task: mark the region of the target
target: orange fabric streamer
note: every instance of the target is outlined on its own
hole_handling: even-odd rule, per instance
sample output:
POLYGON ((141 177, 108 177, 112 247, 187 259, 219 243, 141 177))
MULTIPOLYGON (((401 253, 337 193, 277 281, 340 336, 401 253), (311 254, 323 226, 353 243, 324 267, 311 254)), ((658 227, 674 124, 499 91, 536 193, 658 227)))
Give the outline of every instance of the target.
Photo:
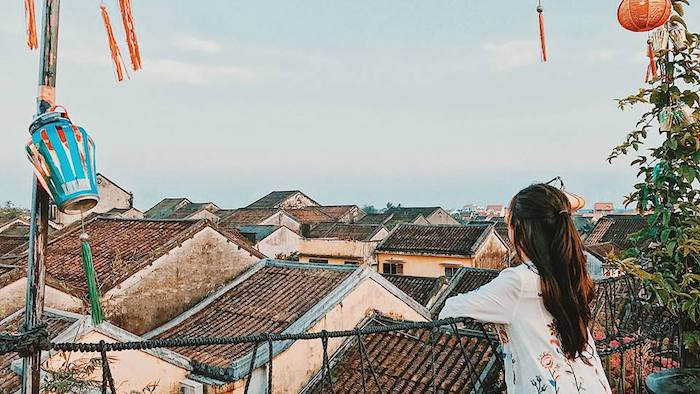
POLYGON ((657 74, 656 61, 655 63, 654 52, 653 47, 651 42, 649 40, 647 50, 647 55, 649 59, 649 66, 648 64, 645 80, 645 82, 649 82, 651 79, 656 78, 657 74))
POLYGON ((538 13, 539 25, 540 40, 541 50, 541 57, 543 62, 547 62, 547 55, 545 37, 544 25, 543 12, 543 7, 539 3, 536 9, 538 13))
POLYGON ((38 42, 36 29, 35 14, 35 5, 34 0, 24 0, 25 12, 26 29, 27 39, 27 44, 30 50, 38 49, 38 42))
MULTIPOLYGON (((122 69, 123 60, 118 46, 116 42, 106 7, 103 3, 100 7, 103 20, 107 34, 108 42, 111 54, 112 59, 114 63, 116 76, 118 81, 122 81, 123 79, 124 73, 122 69)), ((128 78, 128 72, 127 75, 128 78)))
POLYGON ((131 61, 131 64, 134 71, 141 69, 141 60, 139 48, 134 26, 132 10, 131 4, 131 0, 119 0, 120 9, 125 32, 126 39, 131 61))

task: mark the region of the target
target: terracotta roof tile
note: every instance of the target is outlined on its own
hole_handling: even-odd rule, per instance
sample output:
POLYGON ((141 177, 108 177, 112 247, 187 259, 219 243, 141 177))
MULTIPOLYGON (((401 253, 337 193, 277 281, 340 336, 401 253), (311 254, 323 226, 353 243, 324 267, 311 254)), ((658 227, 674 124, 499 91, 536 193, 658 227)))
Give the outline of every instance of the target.
POLYGON ((298 193, 304 194, 298 190, 292 190, 288 191, 273 191, 252 203, 245 208, 279 208, 284 201, 298 193))
POLYGON ((206 210, 213 213, 220 209, 213 203, 209 202, 207 203, 191 203, 187 204, 182 207, 177 209, 169 215, 168 214, 167 219, 187 219, 191 216, 203 210, 206 210))
POLYGON ((392 217, 392 213, 383 212, 385 213, 380 213, 368 214, 358 221, 358 223, 375 224, 384 224, 392 217))
POLYGON ((333 238, 346 240, 367 241, 371 239, 375 234, 383 228, 383 226, 378 224, 351 224, 327 222, 329 223, 321 223, 312 228, 307 238, 333 238))
MULTIPOLYGON (((12 353, 0 355, 0 393, 13 393, 21 388, 21 381, 20 376, 10 369, 12 361, 18 358, 16 354, 12 353)), ((44 319, 48 326, 47 328, 50 338, 53 338, 71 325, 75 320, 49 312, 45 312, 44 319)), ((22 325, 24 317, 23 313, 19 313, 7 319, 0 325, 0 332, 19 333, 22 325)))
POLYGON ((358 208, 354 205, 344 205, 342 206, 313 206, 295 209, 285 209, 289 214, 302 224, 313 224, 327 222, 337 222, 350 213, 353 209, 358 208))
MULTIPOLYGON (((86 222, 85 229, 90 236, 90 244, 93 256, 93 262, 101 288, 103 293, 118 285, 122 281, 179 245, 206 227, 217 228, 204 220, 194 221, 164 221, 96 217, 86 222)), ((81 297, 86 290, 85 275, 82 265, 80 235, 80 226, 70 226, 52 237, 47 248, 46 269, 47 275, 56 279, 80 292, 81 297)), ((262 257, 242 235, 225 230, 223 234, 257 257, 262 257)), ((26 254, 14 263, 19 266, 26 266, 26 254)))
POLYGON ((638 215, 610 215, 600 218, 584 243, 589 244, 595 244, 607 242, 612 242, 623 249, 627 249, 633 246, 628 237, 632 234, 647 228, 646 218, 638 215))
MULTIPOLYGON (((363 342, 367 352, 367 359, 362 361, 367 369, 368 359, 376 374, 383 392, 396 393, 424 393, 432 391, 431 375, 432 371, 430 342, 430 329, 403 331, 365 335, 363 342)), ((486 392, 502 392, 501 383, 502 370, 499 362, 492 362, 495 358, 489 340, 463 331, 461 340, 471 365, 475 367, 471 373, 457 340, 457 336, 442 330, 435 338, 435 380, 439 393, 467 393, 473 391, 474 383, 480 375, 484 377, 482 384, 486 392)), ((363 393, 361 365, 356 339, 352 338, 347 347, 331 361, 335 393, 363 393)), ((379 317, 371 320, 366 326, 385 325, 401 323, 388 318, 379 317)), ((371 392, 376 392, 376 387, 372 375, 367 371, 365 375, 367 388, 371 392)), ((320 375, 316 375, 316 384, 305 392, 321 393, 320 375)))
POLYGON ((450 255, 473 256, 476 251, 488 234, 493 228, 493 224, 480 224, 454 225, 429 225, 401 224, 377 247, 377 251, 386 252, 395 252, 425 254, 450 255))
POLYGON ((401 275, 382 274, 382 276, 401 290, 422 305, 427 306, 429 302, 438 292, 443 284, 444 278, 436 278, 420 277, 401 275))
POLYGON ((28 237, 22 236, 7 236, 3 234, 0 234, 0 255, 3 255, 24 244, 28 241, 28 237))
MULTIPOLYGON (((281 333, 332 291, 354 271, 347 269, 301 265, 297 267, 292 264, 278 266, 267 263, 266 265, 200 310, 177 325, 158 335, 157 338, 168 338, 182 336, 238 336, 264 332, 281 333)), ((197 362, 221 368, 228 367, 234 360, 250 351, 250 344, 227 346, 206 346, 194 348, 184 348, 175 350, 197 362)))
POLYGON ((226 228, 230 228, 240 226, 257 225, 280 211, 277 209, 270 209, 266 208, 262 209, 255 209, 243 208, 231 212, 219 222, 219 225, 226 228))
POLYGON ((186 198, 165 198, 149 209, 144 213, 144 218, 155 219, 165 219, 178 209, 191 202, 186 198))
POLYGON ((2 231, 1 235, 7 236, 28 237, 30 230, 30 226, 21 222, 17 222, 9 226, 4 230, 2 231))

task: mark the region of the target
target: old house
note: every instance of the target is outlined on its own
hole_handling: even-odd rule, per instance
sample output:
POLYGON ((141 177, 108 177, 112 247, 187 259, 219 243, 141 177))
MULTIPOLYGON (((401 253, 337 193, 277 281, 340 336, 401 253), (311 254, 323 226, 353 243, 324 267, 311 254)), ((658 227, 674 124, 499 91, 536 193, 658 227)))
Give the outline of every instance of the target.
POLYGON ((216 213, 221 210, 217 205, 211 202, 201 203, 194 203, 186 198, 165 198, 149 209, 144 213, 144 217, 148 219, 187 219, 191 220, 202 219, 206 219, 217 222, 221 217, 216 213))
MULTIPOLYGON (((168 394, 180 391, 181 384, 186 383, 191 367, 188 359, 167 349, 133 350, 109 353, 111 372, 119 392, 130 393, 138 393, 147 392, 155 394, 168 394)), ((50 338, 56 342, 97 343, 103 340, 108 343, 121 342, 140 342, 141 338, 106 322, 95 328, 91 323, 91 317, 48 308, 44 314, 50 338)), ((42 353, 43 371, 45 382, 60 380, 65 385, 65 370, 69 365, 75 371, 81 370, 87 374, 80 379, 101 382, 101 368, 96 368, 90 376, 87 369, 79 366, 89 364, 92 360, 100 357, 100 353, 80 352, 67 353, 53 351, 42 353)), ((0 393, 16 393, 21 387, 22 360, 14 354, 0 355, 0 393)), ((23 309, 0 321, 0 332, 18 332, 23 322, 23 309)), ((92 389, 99 390, 99 386, 92 389)))
POLYGON ((430 308, 448 282, 445 277, 439 277, 435 278, 388 274, 380 274, 386 279, 409 296, 425 307, 430 308))
MULTIPOLYGON (((447 329, 432 331, 428 329, 417 329, 405 331, 377 333, 362 338, 364 353, 360 356, 360 348, 357 338, 347 338, 330 361, 333 392, 337 394, 370 392, 405 393, 496 393, 505 392, 504 382, 501 377, 503 370, 492 345, 496 340, 492 336, 487 337, 475 330, 460 329, 459 337, 447 329), (431 340, 436 344, 434 349, 430 347, 431 340), (433 388, 433 375, 436 386, 433 388), (434 366, 430 360, 435 360, 434 366)), ((401 324, 401 320, 375 313, 359 326, 365 328, 401 324)), ((324 392, 323 387, 328 390, 329 382, 322 382, 323 374, 320 370, 300 392, 306 394, 324 392)))
POLYGON ((309 231, 305 238, 301 240, 299 247, 299 261, 304 262, 331 264, 346 264, 351 265, 368 264, 376 267, 376 262, 374 251, 379 242, 388 235, 388 231, 384 226, 375 224, 352 224, 328 222, 319 224, 309 231))
POLYGON ((381 224, 391 229, 402 223, 415 224, 442 224, 457 225, 460 223, 455 219, 446 211, 440 207, 393 207, 382 213, 367 215, 358 221, 361 223, 381 224))
POLYGON ((639 215, 608 215, 599 220, 585 241, 586 246, 599 243, 609 242, 613 243, 622 249, 626 249, 634 246, 629 237, 633 234, 646 229, 648 226, 645 218, 639 215))
POLYGON ((595 202, 594 204, 592 217, 594 221, 596 221, 603 217, 614 213, 614 204, 611 202, 595 202))
MULTIPOLYGON (((115 208, 128 210, 133 208, 133 194, 123 188, 99 172, 96 176, 99 195, 100 197, 98 204, 92 209, 84 214, 85 215, 92 213, 105 213, 115 208)), ((49 219, 61 226, 65 226, 79 220, 81 216, 80 214, 74 215, 64 213, 58 210, 55 204, 51 203, 49 210, 49 219)))
POLYGON ((395 228, 375 249, 381 273, 431 277, 445 276, 450 279, 462 266, 472 267, 501 269, 507 266, 508 249, 505 243, 496 233, 493 224, 487 223, 479 223, 460 226, 446 225, 428 225, 402 224, 395 228))
POLYGON ((298 190, 293 190, 289 191, 273 191, 245 207, 249 209, 295 209, 313 206, 318 206, 319 204, 303 193, 298 190))
POLYGON ((312 206, 295 209, 284 209, 288 214, 296 219, 302 226, 302 236, 311 227, 320 223, 332 223, 336 222, 349 223, 354 223, 360 220, 366 214, 357 205, 338 205, 336 206, 312 206))
MULTIPOLYGON (((251 245, 240 233, 221 229, 206 220, 190 221, 160 221, 107 218, 96 216, 86 221, 85 230, 90 236, 94 264, 103 299, 103 304, 108 320, 136 334, 140 334, 174 317, 205 297, 208 293, 234 278, 264 256, 251 245)), ((78 313, 85 310, 86 283, 81 257, 80 226, 75 224, 50 237, 46 258, 46 306, 78 313)), ((0 276, 0 315, 5 316, 23 307, 26 282, 25 276, 26 256, 25 252, 13 260, 3 259, 5 270, 0 276)))
POLYGON ((433 316, 437 317, 444 306, 447 299, 456 295, 470 292, 476 290, 480 287, 488 283, 499 275, 500 271, 498 270, 467 267, 463 267, 458 270, 445 287, 441 290, 436 299, 431 305, 430 309, 433 316))
POLYGON ((622 249, 613 242, 600 242, 602 243, 588 244, 584 245, 585 250, 588 263, 588 273, 595 279, 609 278, 624 275, 624 271, 617 266, 610 263, 608 257, 611 256, 620 256, 622 249))
POLYGON ((289 258, 298 254, 299 249, 299 245, 302 239, 300 235, 286 227, 278 225, 250 225, 246 226, 238 226, 237 230, 251 242, 257 250, 267 257, 271 258, 280 259, 289 258))
MULTIPOLYGON (((307 264, 268 260, 261 262, 192 308, 163 326, 145 335, 146 338, 168 338, 186 336, 237 336, 261 333, 302 333, 329 330, 351 329, 359 324, 375 311, 399 319, 424 321, 430 318, 427 310, 367 266, 356 267, 307 264)), ((194 374, 208 377, 201 381, 217 393, 242 393, 253 350, 249 344, 210 347, 174 349, 192 360, 194 374)), ((274 342, 272 379, 276 388, 274 392, 298 392, 322 365, 322 348, 319 341, 303 341, 274 342)), ((267 343, 262 343, 253 361, 255 368, 250 385, 250 392, 263 392, 267 384, 267 362, 269 358, 267 343)), ((335 352, 344 340, 338 338, 331 338, 328 343, 329 352, 335 352)))
POLYGON ((240 226, 263 225, 283 226, 299 234, 302 226, 298 220, 285 211, 277 208, 243 208, 231 211, 226 214, 219 223, 223 228, 236 228, 240 226))

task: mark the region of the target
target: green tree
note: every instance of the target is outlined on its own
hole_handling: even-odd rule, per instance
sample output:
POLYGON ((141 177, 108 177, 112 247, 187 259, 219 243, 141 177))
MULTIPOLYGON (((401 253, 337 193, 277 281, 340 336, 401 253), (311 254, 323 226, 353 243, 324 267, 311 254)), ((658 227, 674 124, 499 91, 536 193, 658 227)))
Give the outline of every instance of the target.
POLYGON ((373 205, 364 205, 362 208, 363 211, 367 214, 374 214, 379 213, 379 210, 373 205))
POLYGON ((697 187, 700 180, 700 116, 698 91, 700 87, 700 35, 687 32, 683 6, 689 4, 687 0, 672 0, 674 11, 667 26, 672 32, 670 41, 654 51, 659 74, 635 94, 617 101, 621 109, 637 105, 643 105, 647 110, 623 143, 613 149, 609 160, 634 153, 639 156, 630 163, 638 169, 638 182, 626 199, 626 204, 633 205, 647 218, 648 228, 630 237, 636 246, 628 251, 618 263, 629 273, 642 279, 659 301, 673 314, 680 317, 683 330, 684 366, 697 365, 700 352, 700 211, 700 192, 697 187), (648 143, 648 132, 658 129, 662 139, 659 144, 641 154, 640 149, 648 143))

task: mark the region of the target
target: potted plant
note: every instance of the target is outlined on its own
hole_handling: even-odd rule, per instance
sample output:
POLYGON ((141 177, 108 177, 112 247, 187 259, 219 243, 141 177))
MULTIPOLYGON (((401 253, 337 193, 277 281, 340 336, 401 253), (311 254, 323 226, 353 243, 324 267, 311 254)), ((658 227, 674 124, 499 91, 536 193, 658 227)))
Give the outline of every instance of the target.
POLYGON ((620 110, 637 105, 647 109, 623 143, 613 149, 608 160, 631 154, 638 156, 630 164, 638 169, 638 181, 633 190, 625 199, 625 204, 635 206, 646 219, 649 227, 630 237, 636 246, 625 252, 616 262, 630 274, 642 280, 658 302, 679 319, 682 340, 680 360, 682 370, 673 372, 691 379, 697 379, 698 370, 690 369, 700 367, 700 207, 700 112, 700 35, 688 32, 683 16, 688 0, 673 0, 673 14, 664 26, 650 34, 650 69, 657 72, 637 94, 618 100, 620 110), (657 146, 648 140, 649 133, 657 130, 661 138, 657 146), (642 147, 650 149, 641 152, 642 147))

